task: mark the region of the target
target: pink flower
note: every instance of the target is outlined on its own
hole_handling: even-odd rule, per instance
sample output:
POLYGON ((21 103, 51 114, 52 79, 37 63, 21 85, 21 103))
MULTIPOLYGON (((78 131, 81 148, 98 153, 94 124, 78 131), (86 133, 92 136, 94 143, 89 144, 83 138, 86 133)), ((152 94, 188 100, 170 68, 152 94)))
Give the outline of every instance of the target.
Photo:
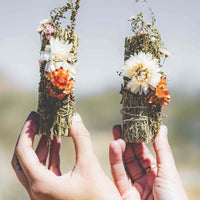
POLYGON ((47 34, 46 37, 47 40, 50 40, 52 36, 53 35, 47 34))
POLYGON ((51 34, 54 33, 55 29, 54 28, 51 24, 44 24, 45 29, 47 34, 51 34))

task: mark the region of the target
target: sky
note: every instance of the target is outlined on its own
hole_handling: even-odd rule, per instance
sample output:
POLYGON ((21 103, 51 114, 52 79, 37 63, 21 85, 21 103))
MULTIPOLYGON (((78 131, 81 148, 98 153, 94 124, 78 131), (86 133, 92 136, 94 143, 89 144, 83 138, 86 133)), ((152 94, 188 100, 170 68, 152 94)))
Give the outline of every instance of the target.
MULTIPOLYGON (((75 93, 79 96, 90 95, 100 93, 106 90, 119 90, 123 79, 116 74, 122 68, 124 57, 124 43, 125 37, 131 35, 129 17, 136 16, 137 12, 135 0, 81 0, 81 6, 78 14, 76 31, 80 36, 79 56, 77 66, 79 70, 75 86, 75 93)), ((63 0, 36 0, 32 1, 22 0, 0 0, 0 75, 5 77, 14 85, 27 91, 37 93, 39 80, 40 77, 38 59, 39 61, 40 39, 37 30, 40 21, 45 18, 49 18, 49 11, 56 7, 61 6, 66 2, 63 0)), ((200 0, 147 0, 149 5, 153 10, 157 19, 157 27, 161 33, 166 47, 170 51, 171 55, 165 63, 163 70, 168 76, 168 84, 171 91, 182 92, 188 94, 200 94, 200 66, 199 62, 200 50, 200 11, 200 0)))

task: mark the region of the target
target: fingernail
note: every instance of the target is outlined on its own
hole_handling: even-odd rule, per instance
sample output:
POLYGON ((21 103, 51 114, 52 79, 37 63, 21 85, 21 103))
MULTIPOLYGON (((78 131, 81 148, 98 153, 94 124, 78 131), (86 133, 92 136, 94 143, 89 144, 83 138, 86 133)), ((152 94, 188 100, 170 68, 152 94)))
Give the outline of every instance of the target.
POLYGON ((32 120, 36 120, 39 116, 39 114, 37 112, 33 111, 32 111, 27 118, 26 121, 32 120))
POLYGON ((121 125, 119 124, 117 124, 113 126, 113 131, 116 130, 122 131, 121 130, 121 125))
POLYGON ((35 133, 33 134, 38 134, 39 130, 39 117, 40 117, 38 113, 34 111, 32 111, 27 118, 25 122, 25 125, 27 122, 28 124, 29 122, 32 127, 32 131, 35 133))
POLYGON ((73 118, 73 121, 80 122, 82 121, 81 116, 77 113, 73 116, 72 120, 73 118))

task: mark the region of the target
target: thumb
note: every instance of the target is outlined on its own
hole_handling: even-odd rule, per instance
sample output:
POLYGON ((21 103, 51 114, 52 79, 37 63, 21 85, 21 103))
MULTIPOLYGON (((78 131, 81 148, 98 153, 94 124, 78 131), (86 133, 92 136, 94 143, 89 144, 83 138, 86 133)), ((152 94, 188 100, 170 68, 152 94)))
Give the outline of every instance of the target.
POLYGON ((84 125, 80 116, 77 112, 73 117, 70 132, 70 134, 73 140, 75 146, 76 158, 76 162, 79 162, 79 164, 84 161, 87 162, 89 157, 94 154, 91 140, 90 135, 88 131, 84 125))
POLYGON ((167 127, 163 125, 162 125, 158 134, 155 139, 154 146, 155 151, 157 160, 158 171, 158 175, 164 176, 167 175, 167 176, 172 175, 177 172, 171 148, 168 142, 167 132, 167 127))

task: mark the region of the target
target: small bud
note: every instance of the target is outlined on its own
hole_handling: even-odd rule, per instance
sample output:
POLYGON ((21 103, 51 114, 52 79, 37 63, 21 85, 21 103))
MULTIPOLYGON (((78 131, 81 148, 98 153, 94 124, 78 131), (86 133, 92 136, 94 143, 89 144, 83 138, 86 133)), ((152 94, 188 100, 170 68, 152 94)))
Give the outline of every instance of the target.
POLYGON ((170 52, 164 49, 160 49, 160 53, 161 55, 165 55, 166 58, 170 56, 171 56, 170 52))
POLYGON ((148 33, 145 31, 141 31, 141 35, 146 35, 148 33))
POLYGON ((134 18, 136 17, 132 16, 127 20, 130 21, 134 21, 136 19, 134 18))
POLYGON ((165 54, 166 59, 167 57, 171 56, 170 52, 166 51, 165 54))
POLYGON ((44 28, 40 26, 40 27, 37 28, 37 30, 39 34, 44 31, 44 28))
POLYGON ((153 42, 157 39, 154 37, 152 37, 151 40, 153 42))
POLYGON ((164 54, 164 50, 162 48, 160 51, 161 56, 162 55, 164 54))

